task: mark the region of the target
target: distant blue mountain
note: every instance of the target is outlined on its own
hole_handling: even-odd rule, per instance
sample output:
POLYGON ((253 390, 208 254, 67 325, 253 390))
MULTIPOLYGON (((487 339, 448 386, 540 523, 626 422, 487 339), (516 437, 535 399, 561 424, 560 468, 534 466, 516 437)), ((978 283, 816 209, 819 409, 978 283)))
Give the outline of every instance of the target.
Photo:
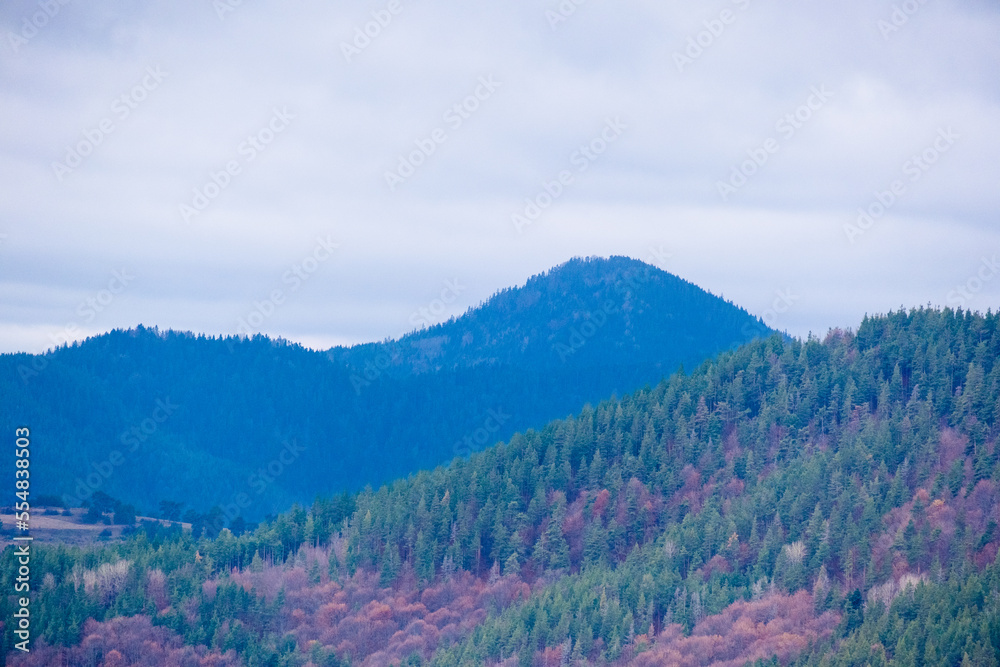
POLYGON ((313 497, 379 484, 494 444, 519 430, 540 426, 599 400, 657 382, 683 365, 690 369, 720 352, 772 331, 746 311, 671 274, 627 257, 574 259, 530 280, 522 287, 504 289, 460 317, 395 340, 317 352, 267 337, 219 338, 145 328, 118 330, 41 355, 9 354, 0 356, 0 385, 4 399, 4 428, 27 424, 33 433, 32 490, 80 501, 98 490, 150 512, 165 498, 202 511, 218 505, 227 517, 253 520, 313 497))

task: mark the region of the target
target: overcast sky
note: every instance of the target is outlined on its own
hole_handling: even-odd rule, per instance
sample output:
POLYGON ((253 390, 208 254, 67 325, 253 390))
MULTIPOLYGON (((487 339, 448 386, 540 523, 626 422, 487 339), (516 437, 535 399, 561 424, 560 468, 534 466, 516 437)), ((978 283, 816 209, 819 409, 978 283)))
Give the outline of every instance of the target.
POLYGON ((213 0, 154 2, 3 1, 0 19, 0 351, 40 352, 59 342, 140 324, 215 334, 259 331, 320 348, 399 336, 421 320, 445 319, 574 256, 622 254, 650 262, 744 307, 796 336, 858 325, 864 314, 928 304, 997 310, 1000 301, 1000 7, 995 1, 893 0, 779 3, 750 0, 700 2, 571 0, 448 3, 426 0, 331 3, 213 0))

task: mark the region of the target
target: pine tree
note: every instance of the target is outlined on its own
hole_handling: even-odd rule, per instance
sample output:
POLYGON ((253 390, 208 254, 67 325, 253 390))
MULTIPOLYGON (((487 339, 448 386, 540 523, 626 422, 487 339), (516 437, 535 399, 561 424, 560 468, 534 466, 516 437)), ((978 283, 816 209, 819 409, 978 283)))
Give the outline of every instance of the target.
POLYGON ((826 524, 819 503, 817 503, 813 512, 810 518, 806 533, 806 552, 809 559, 807 568, 811 571, 817 570, 825 561, 825 555, 822 551, 822 547, 826 540, 826 524))
POLYGON ((415 550, 415 561, 414 565, 417 576, 419 580, 427 582, 432 581, 435 573, 434 552, 432 541, 428 538, 422 529, 418 532, 415 550))
POLYGON ((584 540, 584 551, 583 553, 584 567, 597 566, 607 562, 608 552, 608 543, 606 531, 602 527, 599 521, 596 520, 585 527, 584 540))
POLYGON ((380 586, 385 587, 389 587, 396 581, 401 567, 401 561, 398 549, 395 544, 391 544, 384 551, 381 563, 380 574, 380 586))
POLYGON ((517 552, 513 551, 504 563, 503 568, 503 575, 520 575, 520 570, 519 557, 517 552))
POLYGON ((340 563, 336 553, 331 547, 328 554, 328 568, 327 573, 330 580, 335 582, 339 580, 340 563))
POLYGON ((600 450, 598 447, 595 452, 589 468, 589 479, 588 477, 589 488, 593 490, 598 489, 602 486, 606 471, 606 467, 600 450))
POLYGON ((569 557, 569 548, 563 533, 563 523, 565 518, 566 508, 565 496, 561 493, 557 493, 552 509, 548 525, 544 537, 548 554, 547 566, 552 569, 568 568, 570 564, 569 557))

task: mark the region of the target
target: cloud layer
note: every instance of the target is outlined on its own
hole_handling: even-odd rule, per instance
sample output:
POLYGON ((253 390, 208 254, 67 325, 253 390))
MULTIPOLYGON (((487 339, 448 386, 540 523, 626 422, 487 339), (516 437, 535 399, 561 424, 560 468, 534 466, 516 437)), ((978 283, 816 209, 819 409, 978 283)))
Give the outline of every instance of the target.
POLYGON ((1000 306, 999 227, 1000 83, 994 74, 1000 58, 1000 11, 994 3, 938 1, 807 3, 790 6, 742 0, 681 7, 650 1, 616 4, 595 0, 462 6, 429 0, 347 4, 216 1, 155 3, 5 2, 0 20, 0 351, 40 351, 59 341, 140 323, 214 334, 236 333, 246 326, 318 347, 380 339, 407 331, 412 314, 435 299, 450 279, 468 287, 453 301, 453 315, 574 255, 624 254, 647 260, 736 302, 796 335, 858 324, 864 314, 927 303, 985 309, 1000 306))

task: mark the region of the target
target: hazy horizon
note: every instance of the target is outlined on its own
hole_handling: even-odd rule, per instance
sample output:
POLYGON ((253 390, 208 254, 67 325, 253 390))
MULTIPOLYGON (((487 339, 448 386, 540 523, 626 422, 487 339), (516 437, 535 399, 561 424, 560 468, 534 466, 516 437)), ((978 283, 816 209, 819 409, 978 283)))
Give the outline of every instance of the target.
MULTIPOLYGON (((272 340, 281 340, 317 352, 323 352, 339 347, 347 348, 399 339, 420 333, 425 329, 457 319, 485 305, 494 296, 504 289, 525 287, 526 279, 516 284, 499 287, 478 303, 469 305, 463 312, 451 312, 451 295, 455 295, 454 283, 449 281, 442 295, 411 313, 409 328, 396 334, 374 339, 344 341, 332 345, 312 344, 308 341, 294 340, 282 335, 264 335, 272 340)), ((169 331, 197 336, 218 337, 225 338, 231 336, 252 337, 260 331, 245 332, 250 323, 245 319, 238 324, 236 332, 213 333, 187 329, 165 328, 139 321, 130 326, 117 327, 80 338, 69 337, 66 331, 60 332, 69 339, 66 343, 81 342, 109 333, 114 330, 134 330, 141 326, 162 332, 169 331)), ((752 313, 766 322, 779 320, 795 303, 795 294, 786 293, 777 295, 775 303, 761 314, 752 313)), ((809 331, 801 335, 793 333, 779 327, 775 330, 804 341, 810 334, 821 339, 835 329, 856 331, 860 321, 848 324, 833 324, 824 331, 809 331)), ((745 309, 741 304, 732 302, 722 294, 715 294, 708 290, 704 290, 710 294, 745 309)), ((865 313, 864 316, 876 316, 888 314, 899 308, 880 313, 865 313)), ((905 310, 921 308, 925 306, 918 304, 910 306, 899 306, 905 310)), ((52 345, 43 352, 51 351, 65 343, 59 342, 52 345)), ((0 354, 27 352, 23 350, 2 350, 0 354)), ((541 275, 561 266, 564 262, 534 276, 541 275)), ((593 259, 593 257, 574 257, 566 262, 576 259, 593 259)), ((971 312, 986 312, 971 308, 971 312)))

